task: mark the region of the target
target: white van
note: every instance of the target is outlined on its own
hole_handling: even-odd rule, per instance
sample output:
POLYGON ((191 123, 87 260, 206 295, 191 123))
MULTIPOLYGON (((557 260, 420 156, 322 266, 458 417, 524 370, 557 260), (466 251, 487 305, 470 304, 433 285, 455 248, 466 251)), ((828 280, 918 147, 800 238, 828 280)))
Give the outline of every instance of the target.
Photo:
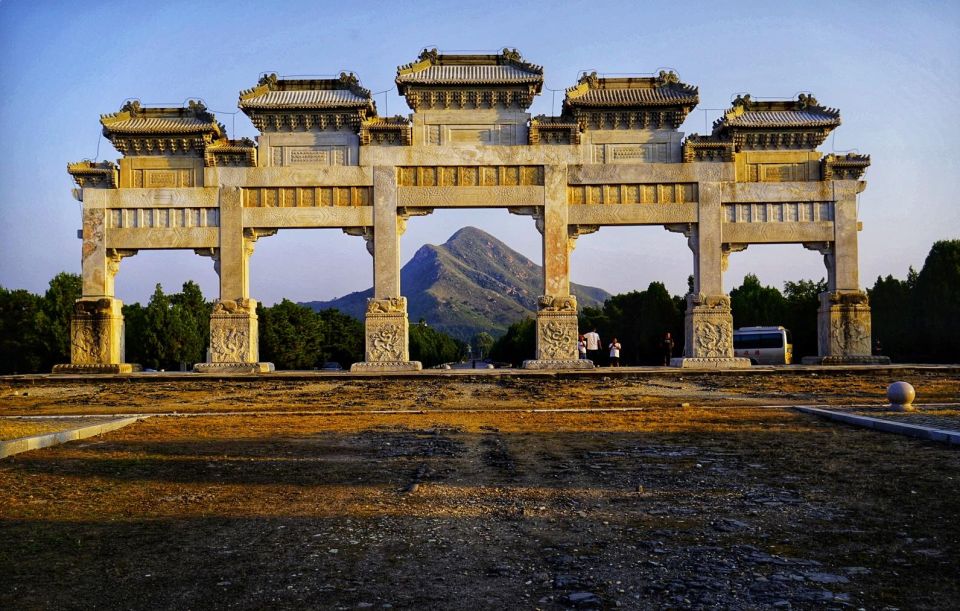
POLYGON ((793 359, 793 348, 789 330, 781 326, 758 326, 754 327, 742 327, 734 331, 734 355, 738 357, 749 358, 752 364, 758 365, 777 364, 791 364, 793 359))

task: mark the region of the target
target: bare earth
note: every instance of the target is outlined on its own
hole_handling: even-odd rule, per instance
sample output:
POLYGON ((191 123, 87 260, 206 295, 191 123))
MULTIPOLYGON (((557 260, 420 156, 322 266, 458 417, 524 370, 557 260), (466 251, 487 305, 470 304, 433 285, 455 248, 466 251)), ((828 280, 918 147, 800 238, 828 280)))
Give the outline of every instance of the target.
POLYGON ((47 414, 166 413, 103 436, 0 460, 0 608, 409 608, 413 609, 704 608, 949 608, 960 598, 960 451, 955 447, 848 427, 772 404, 882 404, 884 388, 896 378, 912 382, 921 402, 954 402, 960 395, 960 378, 955 369, 728 375, 602 372, 586 376, 411 376, 407 377, 283 376, 229 380, 140 376, 122 380, 0 379, 0 415, 47 414), (630 411, 547 412, 540 408, 611 408, 630 411))

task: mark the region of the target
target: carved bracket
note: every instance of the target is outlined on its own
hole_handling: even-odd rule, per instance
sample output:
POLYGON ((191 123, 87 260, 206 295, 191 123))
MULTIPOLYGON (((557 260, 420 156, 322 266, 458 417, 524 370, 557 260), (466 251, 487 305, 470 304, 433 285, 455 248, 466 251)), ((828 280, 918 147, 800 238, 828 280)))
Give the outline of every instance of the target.
POLYGON ((275 235, 279 230, 276 228, 244 228, 243 232, 244 238, 244 254, 248 257, 252 255, 254 251, 254 243, 262 237, 267 237, 275 235))
POLYGON ((362 237, 365 241, 366 245, 366 249, 372 257, 374 254, 374 229, 371 227, 344 227, 342 230, 344 234, 352 236, 362 237))
POLYGON ((568 249, 568 253, 574 251, 576 244, 576 239, 582 235, 585 235, 597 232, 601 226, 597 225, 584 225, 570 224, 568 227, 568 240, 567 245, 568 249))
POLYGON ((746 250, 749 244, 737 243, 725 243, 721 245, 721 269, 724 273, 728 270, 729 264, 729 255, 734 252, 741 252, 746 250))
POLYGON ((135 249, 107 249, 107 263, 106 265, 108 273, 114 278, 119 271, 119 266, 122 259, 136 255, 139 251, 135 249))
POLYGON ((198 249, 194 249, 195 254, 202 256, 209 257, 213 260, 215 273, 220 274, 220 252, 219 248, 200 248, 198 249))

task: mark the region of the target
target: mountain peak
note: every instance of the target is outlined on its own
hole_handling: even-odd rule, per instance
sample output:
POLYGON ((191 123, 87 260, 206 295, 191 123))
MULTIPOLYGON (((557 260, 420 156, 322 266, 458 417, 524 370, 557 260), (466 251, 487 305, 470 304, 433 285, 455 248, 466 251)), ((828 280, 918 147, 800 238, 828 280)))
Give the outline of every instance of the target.
MULTIPOLYGON (((471 226, 456 231, 443 245, 423 245, 401 269, 401 290, 408 300, 408 313, 411 320, 425 319, 431 326, 461 339, 468 339, 480 331, 487 331, 494 335, 501 335, 512 322, 535 315, 537 297, 543 293, 542 268, 485 231, 471 226)), ((362 319, 367 297, 372 296, 372 290, 351 294, 330 302, 311 302, 307 305, 317 310, 334 307, 362 319)), ((610 294, 601 289, 572 284, 571 288, 581 307, 601 305, 610 294)))

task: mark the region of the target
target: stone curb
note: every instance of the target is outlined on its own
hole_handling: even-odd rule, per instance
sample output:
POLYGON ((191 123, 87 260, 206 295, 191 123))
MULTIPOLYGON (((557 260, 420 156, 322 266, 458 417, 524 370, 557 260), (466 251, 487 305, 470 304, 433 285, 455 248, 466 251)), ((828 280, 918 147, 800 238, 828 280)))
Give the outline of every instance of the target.
POLYGON ((90 425, 73 429, 4 441, 0 441, 0 459, 27 451, 48 447, 75 440, 83 439, 113 431, 134 423, 150 416, 139 416, 116 419, 105 423, 90 425))
POLYGON ((885 432, 909 436, 928 440, 960 445, 960 431, 955 431, 902 423, 898 422, 816 408, 801 406, 793 407, 798 411, 857 426, 885 432))

